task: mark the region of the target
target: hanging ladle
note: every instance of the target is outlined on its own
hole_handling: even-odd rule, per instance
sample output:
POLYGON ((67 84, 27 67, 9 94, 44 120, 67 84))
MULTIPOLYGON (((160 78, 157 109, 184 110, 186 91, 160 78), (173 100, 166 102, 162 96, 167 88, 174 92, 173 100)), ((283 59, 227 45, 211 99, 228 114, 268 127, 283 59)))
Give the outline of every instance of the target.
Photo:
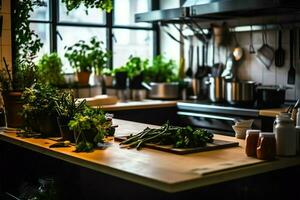
POLYGON ((236 33, 234 31, 234 37, 236 44, 235 48, 233 50, 233 54, 235 61, 239 61, 242 59, 244 52, 243 54, 243 50, 242 48, 239 44, 236 37, 236 33))

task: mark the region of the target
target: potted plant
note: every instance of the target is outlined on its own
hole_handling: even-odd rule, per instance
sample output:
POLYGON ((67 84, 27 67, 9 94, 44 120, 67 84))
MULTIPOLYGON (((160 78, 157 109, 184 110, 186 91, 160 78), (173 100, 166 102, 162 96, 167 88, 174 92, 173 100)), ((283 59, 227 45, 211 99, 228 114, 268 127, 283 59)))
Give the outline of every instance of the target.
POLYGON ((142 83, 144 78, 144 74, 143 73, 146 68, 148 64, 148 60, 142 60, 142 59, 138 57, 134 57, 130 56, 129 60, 126 64, 125 66, 127 69, 129 80, 129 88, 132 89, 142 89, 142 83))
POLYGON ((26 88, 22 94, 23 107, 22 111, 22 115, 25 121, 25 130, 29 131, 33 131, 41 134, 42 137, 50 137, 50 136, 54 137, 59 136, 59 129, 57 123, 55 106, 55 102, 59 95, 59 91, 49 85, 38 84, 34 84, 31 88, 26 88))
POLYGON ((65 140, 72 141, 70 142, 75 142, 73 131, 70 130, 68 125, 70 121, 74 118, 75 114, 79 113, 83 111, 86 105, 86 100, 84 100, 80 102, 74 98, 74 95, 70 92, 63 92, 61 96, 55 100, 55 107, 57 114, 57 120, 59 127, 62 139, 65 140))
POLYGON ((104 68, 102 71, 102 73, 104 81, 106 87, 112 87, 113 85, 113 78, 112 74, 113 74, 112 70, 108 68, 104 68))
POLYGON ((95 146, 99 143, 104 143, 105 136, 107 136, 111 133, 112 125, 112 120, 107 118, 103 111, 99 109, 90 108, 86 106, 83 112, 76 113, 73 119, 69 122, 69 126, 71 130, 72 130, 76 133, 75 135, 76 151, 79 152, 83 151, 88 152, 92 151, 95 146))
POLYGON ((127 78, 128 74, 127 69, 125 66, 120 66, 122 67, 116 68, 113 70, 113 73, 115 77, 115 88, 118 89, 126 89, 127 87, 127 78))
MULTIPOLYGON (((177 67, 174 61, 172 60, 168 60, 168 61, 160 55, 157 55, 153 60, 153 61, 152 65, 145 70, 145 81, 149 83, 150 84, 146 87, 149 91, 148 96, 149 98, 160 99, 177 99, 179 95, 179 78, 177 73, 175 72, 178 72, 177 67)), ((144 86, 146 86, 145 83, 144 86)))
POLYGON ((33 60, 36 55, 39 51, 43 45, 37 35, 34 31, 30 29, 30 21, 29 23, 30 12, 32 12, 35 6, 42 6, 43 2, 39 0, 24 0, 20 1, 16 1, 15 5, 12 9, 12 20, 14 34, 12 35, 14 43, 13 46, 15 50, 13 53, 13 66, 14 72, 10 71, 4 57, 3 60, 6 68, 5 73, 0 73, 1 79, 1 84, 4 101, 6 109, 7 119, 7 123, 9 127, 21 127, 23 123, 21 116, 20 117, 19 112, 22 108, 21 97, 22 92, 24 88, 29 87, 33 84, 36 79, 36 67, 33 60))
POLYGON ((64 77, 62 73, 62 62, 60 58, 57 53, 49 53, 51 54, 46 54, 42 56, 42 58, 38 61, 37 68, 37 77, 39 82, 56 86, 60 86, 64 84, 65 82, 64 77))
POLYGON ((99 41, 98 42, 94 36, 90 41, 89 43, 84 42, 86 41, 81 40, 76 43, 72 46, 68 47, 65 56, 69 61, 70 65, 75 69, 78 77, 78 81, 80 85, 88 85, 90 75, 93 69, 96 73, 100 74, 103 68, 105 68, 107 64, 107 62, 110 56, 110 53, 103 49, 102 45, 103 43, 99 41))

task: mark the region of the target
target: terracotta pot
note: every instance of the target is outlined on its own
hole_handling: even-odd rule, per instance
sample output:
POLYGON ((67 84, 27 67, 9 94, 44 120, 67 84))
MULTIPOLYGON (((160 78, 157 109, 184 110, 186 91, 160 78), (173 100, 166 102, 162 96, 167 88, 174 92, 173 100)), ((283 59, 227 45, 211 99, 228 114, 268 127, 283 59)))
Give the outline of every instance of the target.
POLYGON ((20 92, 10 92, 8 93, 3 95, 6 112, 7 118, 7 123, 8 127, 19 128, 23 125, 23 119, 20 114, 23 108, 22 105, 21 97, 22 93, 20 92))
POLYGON ((89 83, 89 78, 91 73, 89 72, 77 72, 78 81, 80 85, 88 85, 89 83))

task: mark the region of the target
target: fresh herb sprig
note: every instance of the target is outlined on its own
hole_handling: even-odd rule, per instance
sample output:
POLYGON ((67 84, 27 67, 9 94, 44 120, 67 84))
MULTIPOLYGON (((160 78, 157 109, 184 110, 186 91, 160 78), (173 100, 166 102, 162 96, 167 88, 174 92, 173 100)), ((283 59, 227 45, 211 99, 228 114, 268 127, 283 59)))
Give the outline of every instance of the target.
POLYGON ((189 126, 185 127, 178 127, 170 126, 169 121, 161 127, 157 129, 152 129, 148 127, 141 132, 135 135, 131 135, 124 141, 120 143, 121 147, 130 148, 135 148, 140 149, 147 143, 163 145, 172 145, 173 148, 186 148, 201 147, 206 146, 207 143, 213 143, 213 134, 203 129, 195 129, 189 126))

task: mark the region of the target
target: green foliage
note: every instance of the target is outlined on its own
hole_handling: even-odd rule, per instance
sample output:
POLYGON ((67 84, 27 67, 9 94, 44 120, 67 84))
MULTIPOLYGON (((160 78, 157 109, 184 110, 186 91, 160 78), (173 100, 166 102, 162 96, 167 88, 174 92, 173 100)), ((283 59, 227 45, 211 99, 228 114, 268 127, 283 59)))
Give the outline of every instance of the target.
POLYGON ((38 81, 45 84, 56 85, 61 85, 65 83, 65 81, 62 72, 62 62, 60 58, 57 53, 50 53, 49 55, 47 54, 43 55, 43 56, 39 61, 37 65, 37 69, 38 81))
POLYGON ((124 67, 125 67, 128 73, 128 77, 131 78, 132 78, 139 75, 144 72, 148 65, 148 59, 144 60, 143 61, 140 57, 136 57, 130 56, 128 61, 125 65, 124 67))
POLYGON ((78 72, 91 72, 93 68, 95 69, 96 73, 101 74, 102 70, 102 69, 107 68, 107 64, 108 60, 111 56, 111 53, 105 50, 102 46, 103 46, 103 42, 98 41, 95 37, 91 38, 89 45, 85 41, 81 40, 74 44, 73 46, 67 47, 67 52, 66 50, 65 56, 69 61, 70 65, 78 72))
POLYGON ((164 57, 161 55, 157 55, 153 60, 152 66, 149 67, 145 72, 145 78, 147 82, 168 82, 177 81, 179 80, 177 72, 177 67, 174 61, 172 60, 166 61, 164 57))
POLYGON ((55 101, 55 108, 59 118, 62 120, 63 120, 68 123, 70 120, 74 118, 75 114, 80 113, 82 112, 87 105, 86 104, 86 100, 84 100, 80 102, 76 99, 75 99, 73 94, 70 92, 63 92, 61 96, 55 101))
POLYGON ((22 90, 26 87, 30 87, 34 82, 36 76, 35 71, 35 65, 33 61, 34 58, 39 51, 43 45, 37 34, 32 30, 30 28, 29 17, 30 17, 29 13, 32 12, 35 6, 42 6, 44 1, 38 0, 23 0, 21 1, 16 1, 16 4, 12 13, 12 17, 14 25, 14 33, 15 38, 14 45, 16 49, 16 53, 14 63, 15 67, 13 88, 16 90, 22 90))
POLYGON ((108 130, 110 129, 112 124, 111 120, 107 120, 107 119, 103 111, 99 109, 94 109, 89 107, 85 107, 85 108, 82 112, 78 113, 76 113, 73 119, 69 122, 69 126, 71 130, 75 131, 77 135, 75 139, 76 145, 76 150, 77 152, 84 151, 91 151, 93 148, 95 144, 104 142, 104 138, 108 133, 107 129, 108 130))
POLYGON ((34 84, 33 86, 29 88, 25 88, 21 98, 23 102, 23 108, 22 113, 25 118, 28 118, 29 116, 50 115, 55 113, 56 112, 55 107, 55 100, 56 102, 59 96, 59 91, 49 85, 38 84, 34 84))
POLYGON ((170 126, 169 122, 164 124, 164 125, 157 129, 152 129, 148 127, 141 132, 135 135, 130 135, 127 140, 120 143, 121 147, 134 148, 141 149, 144 144, 149 143, 163 145, 171 145, 175 148, 186 148, 201 147, 206 146, 207 143, 213 143, 213 134, 203 129, 194 129, 190 126, 182 127, 178 127, 170 126))
POLYGON ((108 68, 104 68, 102 71, 102 74, 107 76, 111 76, 113 73, 113 71, 112 70, 108 68))
MULTIPOLYGON (((97 8, 103 10, 104 10, 109 13, 110 13, 113 7, 112 2, 112 0, 62 0, 63 4, 64 2, 69 13, 72 10, 79 8, 79 7, 82 3, 86 8, 97 8)), ((87 9, 86 12, 87 13, 88 13, 87 9)))

